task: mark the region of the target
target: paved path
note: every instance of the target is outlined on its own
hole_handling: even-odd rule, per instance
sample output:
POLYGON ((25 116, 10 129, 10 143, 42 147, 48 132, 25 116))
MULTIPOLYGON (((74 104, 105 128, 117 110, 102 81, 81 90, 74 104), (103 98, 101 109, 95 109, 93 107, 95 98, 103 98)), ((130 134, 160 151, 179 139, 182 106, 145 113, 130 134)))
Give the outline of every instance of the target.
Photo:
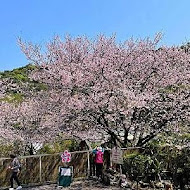
POLYGON ((61 189, 66 190, 102 190, 100 189, 107 190, 118 190, 122 189, 118 187, 105 186, 100 183, 97 181, 90 180, 87 180, 83 181, 76 181, 72 183, 70 187, 65 188, 61 187, 58 187, 58 186, 54 184, 52 185, 48 185, 40 186, 29 188, 23 188, 23 190, 63 190, 61 189))

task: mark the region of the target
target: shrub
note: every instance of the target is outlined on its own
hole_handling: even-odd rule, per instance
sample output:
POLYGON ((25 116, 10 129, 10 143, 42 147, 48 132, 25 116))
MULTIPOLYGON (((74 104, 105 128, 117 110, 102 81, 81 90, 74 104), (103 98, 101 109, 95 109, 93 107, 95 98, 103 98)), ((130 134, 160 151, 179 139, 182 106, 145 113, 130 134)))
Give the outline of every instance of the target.
POLYGON ((76 148, 78 144, 75 140, 62 140, 64 141, 60 141, 49 144, 48 143, 43 146, 38 152, 38 153, 43 154, 50 154, 57 153, 65 151, 63 150, 75 151, 76 148))
POLYGON ((154 157, 152 157, 148 155, 140 154, 136 154, 132 153, 131 155, 128 155, 124 157, 124 162, 123 169, 125 173, 127 173, 132 180, 136 180, 137 181, 142 180, 146 182, 150 182, 150 180, 155 180, 157 179, 160 172, 160 164, 158 160, 154 157))

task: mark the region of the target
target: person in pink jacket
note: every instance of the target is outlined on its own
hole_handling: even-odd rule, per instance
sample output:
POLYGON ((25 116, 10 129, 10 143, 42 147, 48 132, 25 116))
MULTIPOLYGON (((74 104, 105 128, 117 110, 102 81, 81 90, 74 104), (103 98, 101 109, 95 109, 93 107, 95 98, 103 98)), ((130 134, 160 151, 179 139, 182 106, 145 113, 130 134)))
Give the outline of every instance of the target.
POLYGON ((98 147, 97 149, 93 150, 94 155, 95 153, 95 158, 96 172, 96 176, 99 178, 103 177, 102 176, 103 165, 103 161, 104 151, 102 147, 98 147))

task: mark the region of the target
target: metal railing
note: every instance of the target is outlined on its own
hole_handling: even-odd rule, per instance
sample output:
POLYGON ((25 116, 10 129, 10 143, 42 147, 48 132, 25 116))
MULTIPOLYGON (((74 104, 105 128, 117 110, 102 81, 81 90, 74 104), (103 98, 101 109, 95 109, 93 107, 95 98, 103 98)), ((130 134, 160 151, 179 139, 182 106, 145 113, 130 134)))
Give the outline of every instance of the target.
MULTIPOLYGON (((56 183, 58 178, 59 165, 60 166, 66 166, 63 162, 62 164, 61 158, 61 154, 63 153, 58 153, 54 154, 43 154, 39 155, 23 156, 19 157, 22 167, 21 171, 19 175, 19 178, 22 184, 26 184, 26 186, 37 185, 43 184, 48 182, 51 183, 56 183)), ((71 162, 66 164, 68 165, 67 166, 73 166, 73 178, 82 178, 91 176, 95 175, 94 162, 91 150, 86 150, 84 151, 79 151, 71 152, 71 162)), ((7 169, 11 162, 10 158, 0 158, 0 189, 4 189, 9 186, 10 171, 8 170, 7 169)), ((110 149, 106 149, 107 153, 108 153, 105 162, 106 165, 112 165, 111 160, 111 158, 110 149)), ((122 151, 129 151, 134 149, 138 149, 138 147, 131 147, 129 148, 122 148, 122 151)))
MULTIPOLYGON (((22 184, 32 185, 33 184, 41 184, 49 182, 53 183, 57 182, 59 166, 65 166, 65 165, 61 160, 61 154, 63 153, 59 153, 55 154, 47 154, 35 155, 18 157, 21 163, 21 171, 19 175, 20 180, 22 184)), ((71 162, 66 164, 68 165, 66 166, 73 166, 74 170, 73 171, 73 177, 75 178, 86 177, 91 174, 90 173, 90 155, 91 151, 78 151, 74 152, 71 152, 71 162)), ((11 162, 10 158, 0 158, 0 189, 4 188, 9 186, 9 183, 10 171, 7 169, 11 162)))

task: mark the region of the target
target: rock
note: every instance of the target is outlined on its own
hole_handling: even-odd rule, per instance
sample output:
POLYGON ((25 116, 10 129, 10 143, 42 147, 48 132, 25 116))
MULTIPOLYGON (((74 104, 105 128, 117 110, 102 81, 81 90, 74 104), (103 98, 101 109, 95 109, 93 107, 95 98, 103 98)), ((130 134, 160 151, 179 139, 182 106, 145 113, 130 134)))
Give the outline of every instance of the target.
POLYGON ((139 181, 139 183, 142 188, 149 187, 149 183, 145 183, 141 181, 139 181))
POLYGON ((161 182, 157 182, 156 184, 155 182, 155 187, 158 188, 164 188, 164 184, 161 182))
POLYGON ((190 190, 190 185, 185 185, 184 189, 186 190, 190 190))
POLYGON ((111 186, 118 186, 118 182, 112 181, 110 183, 111 186))
POLYGON ((140 186, 142 185, 138 184, 136 183, 138 182, 135 182, 131 184, 131 189, 135 189, 134 190, 142 188, 140 186))
POLYGON ((120 177, 120 186, 123 188, 129 188, 131 184, 130 183, 126 176, 127 175, 122 174, 120 177))
POLYGON ((165 189, 168 190, 173 190, 173 186, 171 182, 165 182, 165 189))

